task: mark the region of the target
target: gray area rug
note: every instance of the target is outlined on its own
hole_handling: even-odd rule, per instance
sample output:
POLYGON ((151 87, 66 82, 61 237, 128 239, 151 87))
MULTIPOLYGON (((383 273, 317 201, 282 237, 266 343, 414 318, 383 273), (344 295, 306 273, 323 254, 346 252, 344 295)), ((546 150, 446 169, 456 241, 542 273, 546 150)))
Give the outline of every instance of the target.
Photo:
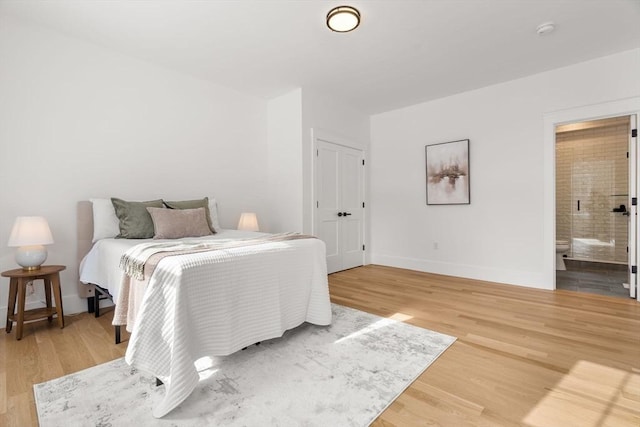
POLYGON ((285 333, 283 337, 265 342, 225 357, 203 358, 198 363, 201 380, 194 392, 176 409, 161 419, 152 418, 152 408, 162 397, 164 386, 156 387, 154 378, 127 365, 123 358, 34 386, 34 390, 40 426, 289 426, 367 426, 445 350, 455 341, 454 337, 333 304, 333 325, 323 327, 305 324, 285 333))

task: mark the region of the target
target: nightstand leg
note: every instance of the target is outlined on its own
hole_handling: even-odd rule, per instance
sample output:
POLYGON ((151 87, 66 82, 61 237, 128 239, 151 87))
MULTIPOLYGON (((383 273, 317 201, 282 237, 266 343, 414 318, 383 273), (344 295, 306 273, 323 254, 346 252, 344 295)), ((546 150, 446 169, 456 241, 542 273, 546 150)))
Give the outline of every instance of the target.
POLYGON ((51 282, 53 286, 53 290, 55 299, 58 322, 61 329, 64 328, 64 318, 62 300, 60 281, 60 278, 58 273, 51 276, 51 282))
POLYGON ((11 333, 13 322, 10 318, 15 312, 15 306, 17 297, 17 293, 18 279, 16 278, 11 278, 10 281, 9 299, 7 309, 7 316, 6 325, 5 329, 7 333, 11 333))
POLYGON ((16 323, 17 323, 17 327, 16 336, 17 340, 21 340, 23 334, 24 316, 26 293, 26 286, 28 281, 23 278, 18 278, 18 307, 16 323))
MULTIPOLYGON (((47 309, 52 307, 51 292, 51 281, 48 277, 43 279, 44 283, 44 287, 46 304, 47 309)), ((51 323, 53 319, 53 315, 48 317, 48 322, 51 323)))

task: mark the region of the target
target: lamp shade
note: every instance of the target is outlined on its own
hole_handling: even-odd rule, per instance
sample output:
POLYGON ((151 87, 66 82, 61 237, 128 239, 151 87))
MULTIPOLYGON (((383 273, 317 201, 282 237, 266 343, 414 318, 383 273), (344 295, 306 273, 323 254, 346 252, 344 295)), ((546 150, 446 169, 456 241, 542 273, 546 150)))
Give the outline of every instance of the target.
POLYGON ((256 213, 242 213, 238 225, 238 230, 253 231, 259 231, 259 228, 256 213))
POLYGON ((24 216, 16 218, 8 243, 8 247, 16 247, 38 245, 46 245, 54 243, 52 235, 47 221, 44 217, 38 216, 24 216))
POLYGON ((16 262, 26 270, 38 270, 47 258, 47 251, 44 245, 53 244, 53 238, 47 222, 44 217, 34 216, 25 216, 16 218, 8 243, 8 247, 18 247, 15 254, 16 262))

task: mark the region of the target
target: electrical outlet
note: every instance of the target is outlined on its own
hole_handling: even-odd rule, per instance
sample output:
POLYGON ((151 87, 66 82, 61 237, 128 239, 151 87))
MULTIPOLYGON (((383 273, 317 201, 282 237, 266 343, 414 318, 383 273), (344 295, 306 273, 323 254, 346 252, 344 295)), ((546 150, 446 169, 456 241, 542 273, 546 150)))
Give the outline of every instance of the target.
POLYGON ((433 248, 434 250, 438 250, 439 249, 439 245, 438 242, 433 242, 433 248))

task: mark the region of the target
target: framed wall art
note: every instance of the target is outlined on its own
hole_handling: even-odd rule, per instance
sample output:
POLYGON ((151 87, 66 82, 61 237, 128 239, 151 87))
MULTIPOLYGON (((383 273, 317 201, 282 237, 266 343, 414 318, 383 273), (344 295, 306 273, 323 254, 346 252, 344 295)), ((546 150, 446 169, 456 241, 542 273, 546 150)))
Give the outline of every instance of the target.
POLYGON ((425 146, 426 166, 426 205, 470 204, 469 144, 469 139, 455 141, 430 145, 425 146))

